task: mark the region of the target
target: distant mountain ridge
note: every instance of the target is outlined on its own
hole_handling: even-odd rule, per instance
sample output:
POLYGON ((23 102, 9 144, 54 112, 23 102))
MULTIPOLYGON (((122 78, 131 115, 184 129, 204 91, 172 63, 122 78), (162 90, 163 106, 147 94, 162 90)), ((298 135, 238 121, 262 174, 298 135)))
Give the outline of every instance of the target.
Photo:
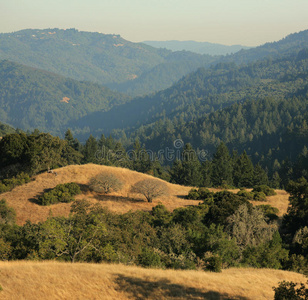
POLYGON ((5 60, 0 61, 0 120, 22 130, 32 130, 37 129, 59 135, 63 135, 68 121, 76 120, 92 112, 99 110, 103 111, 130 100, 130 97, 113 91, 96 83, 85 82, 81 82, 55 74, 26 66, 5 60))
POLYGON ((167 41, 144 41, 144 43, 153 47, 159 48, 163 48, 168 49, 174 51, 189 51, 201 54, 216 55, 224 55, 234 53, 239 51, 243 49, 249 49, 250 47, 239 45, 234 45, 230 46, 214 43, 207 42, 187 41, 169 40, 167 41))
POLYGON ((10 33, 0 34, 0 58, 12 61, 51 72, 80 81, 89 81, 94 82, 117 89, 117 84, 125 83, 129 84, 140 78, 142 82, 137 88, 121 88, 120 91, 135 94, 144 94, 166 88, 183 76, 201 66, 205 66, 213 59, 209 56, 192 53, 175 53, 170 50, 156 48, 140 43, 135 43, 125 40, 119 35, 79 31, 75 29, 64 30, 55 28, 42 30, 34 29, 28 29, 10 33), (161 66, 159 73, 154 69, 154 78, 164 77, 164 81, 153 80, 153 76, 148 80, 142 81, 143 74, 149 74, 156 66, 161 66), (166 76, 166 72, 171 73, 170 77, 166 76))

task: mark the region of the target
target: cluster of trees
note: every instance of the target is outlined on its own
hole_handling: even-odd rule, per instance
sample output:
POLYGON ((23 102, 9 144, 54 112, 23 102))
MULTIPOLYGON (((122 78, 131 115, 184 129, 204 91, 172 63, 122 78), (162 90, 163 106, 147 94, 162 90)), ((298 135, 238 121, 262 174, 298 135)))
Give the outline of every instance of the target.
POLYGON ((54 168, 72 164, 80 164, 83 155, 68 145, 67 141, 63 140, 58 137, 54 137, 50 134, 42 133, 35 131, 28 135, 24 133, 9 134, 3 137, 0 141, 0 178, 8 178, 17 174, 24 172, 32 176, 42 171, 46 171, 50 168, 54 168))
POLYGON ((234 266, 247 266, 294 270, 307 274, 307 225, 307 206, 308 184, 306 180, 290 183, 290 209, 282 221, 282 228, 279 223, 268 215, 268 206, 253 207, 244 196, 225 191, 208 194, 200 205, 179 208, 170 213, 161 203, 153 208, 151 212, 129 212, 121 215, 112 213, 98 204, 93 205, 84 200, 73 201, 70 217, 49 217, 46 221, 36 224, 27 223, 22 226, 14 225, 14 216, 3 200, 0 204, 1 221, 0 226, 0 255, 2 259, 54 259, 74 262, 78 261, 99 262, 106 261, 140 265, 146 267, 153 267, 183 269, 201 269, 215 271, 234 266))
POLYGON ((201 164, 197 155, 197 151, 194 150, 190 144, 186 144, 181 155, 181 160, 176 160, 173 165, 170 171, 171 177, 171 182, 180 184, 193 186, 216 187, 252 187, 258 185, 268 185, 270 181, 264 169, 258 164, 254 166, 251 160, 245 151, 240 155, 235 151, 230 155, 229 151, 225 144, 221 143, 217 148, 212 160, 207 159, 201 164))

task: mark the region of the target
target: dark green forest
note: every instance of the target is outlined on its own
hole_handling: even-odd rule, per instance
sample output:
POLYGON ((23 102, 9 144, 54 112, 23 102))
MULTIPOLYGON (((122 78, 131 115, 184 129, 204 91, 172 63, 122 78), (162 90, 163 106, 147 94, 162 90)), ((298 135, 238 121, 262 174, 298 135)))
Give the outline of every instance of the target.
POLYGON ((103 111, 108 110, 112 107, 129 101, 130 97, 113 91, 98 84, 87 82, 81 82, 44 71, 39 70, 4 60, 0 62, 0 120, 13 126, 20 129, 32 131, 37 128, 43 131, 48 131, 54 134, 61 135, 68 121, 76 120, 92 112, 99 110, 103 111))

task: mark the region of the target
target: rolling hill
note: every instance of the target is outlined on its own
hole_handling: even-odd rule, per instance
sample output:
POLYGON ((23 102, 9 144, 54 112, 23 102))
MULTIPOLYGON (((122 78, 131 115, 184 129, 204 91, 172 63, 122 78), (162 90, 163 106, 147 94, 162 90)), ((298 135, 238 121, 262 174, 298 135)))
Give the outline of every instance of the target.
MULTIPOLYGON (((156 199, 151 203, 146 202, 144 198, 130 192, 130 187, 138 181, 148 178, 153 178, 152 176, 122 168, 89 164, 85 165, 73 165, 57 169, 57 176, 46 172, 35 176, 35 180, 22 186, 16 187, 10 192, 1 194, 1 198, 3 198, 7 201, 8 205, 14 208, 17 214, 17 224, 22 225, 28 220, 35 223, 46 220, 50 213, 54 216, 68 216, 70 211, 71 204, 63 203, 50 206, 41 206, 35 203, 35 199, 46 190, 53 188, 59 183, 76 182, 82 187, 82 194, 77 196, 76 199, 86 199, 93 203, 101 203, 101 205, 116 213, 123 213, 136 210, 149 211, 160 202, 170 211, 180 207, 184 207, 192 205, 197 205, 200 201, 192 200, 187 200, 183 198, 188 194, 190 187, 188 187, 167 183, 169 194, 163 197, 156 199), (98 194, 89 190, 88 184, 92 177, 102 172, 115 175, 125 183, 121 192, 104 195, 98 194)), ((281 216, 286 212, 288 205, 288 194, 284 191, 277 191, 277 195, 269 197, 267 202, 252 202, 256 205, 265 204, 269 204, 279 209, 279 215, 281 216)), ((232 190, 236 192, 239 190, 232 190)))
POLYGON ((0 34, 0 59, 4 59, 45 70, 77 80, 90 81, 110 86, 117 87, 116 83, 133 83, 135 78, 139 78, 139 85, 135 89, 132 85, 128 90, 125 86, 120 86, 121 91, 128 91, 134 94, 140 93, 144 94, 165 88, 185 75, 198 67, 206 65, 214 59, 209 56, 192 53, 173 52, 169 50, 159 49, 140 43, 133 43, 124 39, 118 35, 78 31, 74 29, 63 30, 55 28, 42 30, 28 29, 10 33, 0 34), (159 65, 159 73, 164 77, 165 81, 158 80, 153 84, 153 79, 157 79, 157 67, 153 71, 153 75, 148 74, 159 65), (142 82, 143 88, 139 87, 142 82), (142 79, 144 73, 147 75, 142 79), (148 80, 149 75, 151 80, 148 80))
POLYGON ((207 114, 224 108, 234 103, 254 99, 263 99, 267 98, 276 99, 292 98, 294 96, 305 95, 307 87, 307 67, 308 61, 307 50, 297 51, 286 57, 273 60, 268 59, 247 65, 239 66, 231 63, 219 64, 208 69, 202 68, 186 76, 169 88, 151 95, 136 98, 132 101, 114 108, 105 113, 96 112, 70 124, 71 128, 89 126, 91 132, 96 134, 109 133, 114 129, 123 129, 143 127, 148 124, 167 119, 172 120, 176 119, 181 122, 190 122, 207 114))
POLYGON ((16 130, 12 127, 8 125, 1 122, 0 123, 0 137, 2 137, 7 134, 14 133, 16 133, 16 130))
POLYGON ((99 110, 107 110, 114 106, 130 100, 128 96, 115 92, 98 84, 86 82, 81 82, 58 75, 12 62, 4 60, 0 62, 0 120, 13 126, 25 130, 31 130, 38 129, 44 131, 48 131, 61 136, 67 128, 65 125, 69 120, 76 120, 92 112, 99 110))
POLYGON ((305 277, 301 274, 279 270, 263 269, 227 269, 220 273, 205 272, 199 271, 159 270, 128 266, 118 264, 62 263, 48 261, 42 262, 18 261, 20 262, 0 262, 1 271, 0 276, 0 283, 3 290, 0 293, 1 298, 6 300, 17 299, 100 299, 108 300, 113 299, 125 300, 130 299, 171 299, 184 300, 211 299, 215 300, 222 299, 272 299, 274 295, 272 287, 284 280, 288 281, 305 282, 305 277))

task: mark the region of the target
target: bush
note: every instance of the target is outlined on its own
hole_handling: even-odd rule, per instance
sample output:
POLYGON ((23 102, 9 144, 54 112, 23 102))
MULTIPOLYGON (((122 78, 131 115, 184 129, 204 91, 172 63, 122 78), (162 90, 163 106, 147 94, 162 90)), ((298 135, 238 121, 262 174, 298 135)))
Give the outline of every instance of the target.
POLYGON ((113 191, 117 191, 121 190, 123 186, 123 182, 117 177, 113 174, 105 173, 101 173, 91 179, 90 182, 90 187, 93 191, 107 194, 113 191))
POLYGON ((204 269, 205 271, 220 272, 222 271, 222 258, 218 255, 214 255, 211 253, 206 253, 204 259, 203 259, 205 264, 204 267, 204 269))
POLYGON ((266 196, 263 192, 254 192, 253 195, 254 195, 253 198, 254 201, 267 201, 266 196))
POLYGON ((199 200, 200 195, 199 194, 197 190, 198 189, 191 189, 186 197, 187 199, 194 200, 199 200))
POLYGON ((0 201, 0 224, 11 224, 15 223, 16 216, 16 212, 15 211, 13 208, 9 207, 4 199, 3 199, 1 200, 0 201))
POLYGON ((214 193, 210 192, 207 188, 202 187, 197 190, 198 189, 191 189, 186 197, 187 199, 196 200, 204 200, 212 197, 214 193))
POLYGON ((22 172, 15 177, 13 177, 9 179, 5 179, 0 182, 0 193, 3 193, 11 190, 15 187, 30 182, 31 180, 30 176, 27 174, 22 172))
POLYGON ((44 205, 44 206, 59 203, 59 202, 66 203, 72 202, 74 200, 74 196, 81 193, 81 191, 79 185, 73 182, 72 183, 60 184, 58 185, 53 189, 43 194, 38 200, 39 204, 44 205))
POLYGON ((270 221, 275 220, 277 220, 279 218, 277 214, 279 213, 279 212, 278 208, 270 206, 271 205, 260 205, 256 206, 258 208, 263 212, 264 216, 270 220, 270 221))
POLYGON ((271 188, 266 185, 258 185, 260 186, 255 186, 252 191, 252 193, 261 192, 262 192, 267 196, 269 196, 276 195, 276 194, 275 190, 271 188))
POLYGON ((253 200, 254 196, 255 195, 251 192, 246 191, 248 190, 242 189, 236 194, 238 195, 245 198, 247 200, 253 200))
POLYGON ((160 257, 160 255, 152 250, 147 248, 143 248, 141 254, 138 255, 138 263, 143 267, 161 267, 162 265, 160 257))
POLYGON ((288 299, 297 300, 307 300, 308 298, 308 290, 303 283, 299 284, 292 282, 291 282, 284 281, 280 282, 278 287, 272 287, 275 292, 274 299, 277 300, 290 300, 288 299))

